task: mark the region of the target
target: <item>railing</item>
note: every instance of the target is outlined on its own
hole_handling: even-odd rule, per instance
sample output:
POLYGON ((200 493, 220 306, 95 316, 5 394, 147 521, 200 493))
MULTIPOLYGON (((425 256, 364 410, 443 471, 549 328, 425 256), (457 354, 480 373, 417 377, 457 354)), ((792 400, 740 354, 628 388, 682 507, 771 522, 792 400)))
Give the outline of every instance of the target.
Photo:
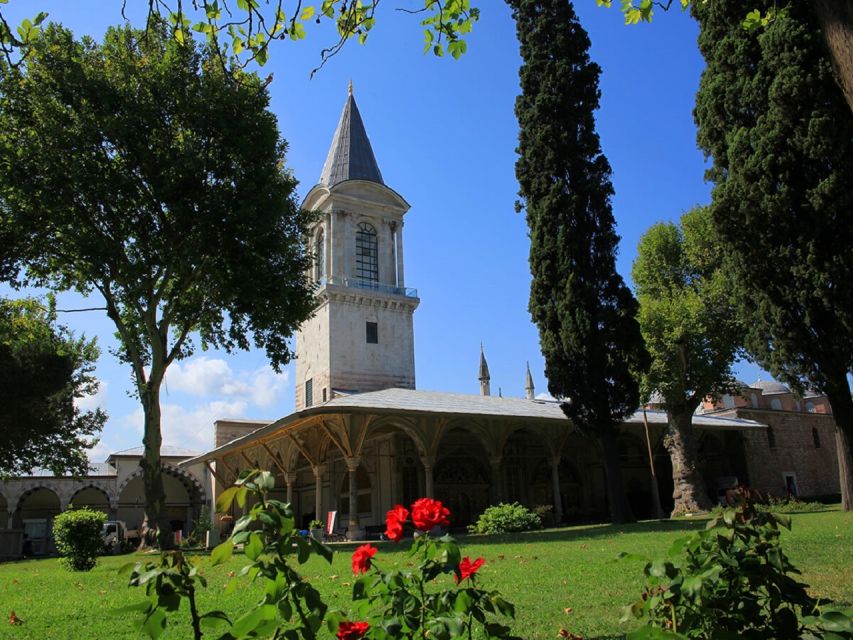
POLYGON ((375 291, 380 293, 414 298, 418 297, 417 289, 413 288, 397 287, 390 285, 353 278, 330 277, 319 280, 319 286, 329 285, 375 291))

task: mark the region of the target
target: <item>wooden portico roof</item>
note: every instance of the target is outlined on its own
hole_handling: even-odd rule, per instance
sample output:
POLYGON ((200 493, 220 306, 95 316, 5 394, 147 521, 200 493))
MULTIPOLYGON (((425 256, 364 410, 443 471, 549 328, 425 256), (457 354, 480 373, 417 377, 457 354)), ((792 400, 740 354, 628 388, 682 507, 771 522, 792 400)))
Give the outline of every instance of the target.
MULTIPOLYGON (((303 409, 265 425, 228 443, 182 462, 186 465, 220 459, 281 438, 305 426, 324 423, 324 419, 343 415, 356 416, 399 416, 417 420, 430 419, 439 420, 445 424, 452 420, 469 418, 492 423, 521 423, 553 429, 557 427, 562 431, 571 424, 556 401, 411 390, 405 389, 387 389, 379 391, 339 396, 327 402, 303 409)), ((693 426, 705 430, 748 430, 767 428, 764 424, 747 419, 694 415, 693 426)), ((634 424, 642 425, 646 419, 650 425, 664 425, 667 420, 665 412, 655 411, 639 411, 625 421, 626 425, 634 424)))

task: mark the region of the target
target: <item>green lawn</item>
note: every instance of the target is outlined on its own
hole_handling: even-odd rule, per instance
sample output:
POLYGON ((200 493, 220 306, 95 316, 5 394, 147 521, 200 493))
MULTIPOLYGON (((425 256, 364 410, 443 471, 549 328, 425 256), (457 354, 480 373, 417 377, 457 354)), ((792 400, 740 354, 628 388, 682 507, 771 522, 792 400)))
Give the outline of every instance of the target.
MULTIPOLYGON (((620 608, 638 595, 642 582, 641 562, 612 560, 621 551, 652 555, 663 552, 673 540, 693 528, 704 526, 703 522, 683 521, 629 525, 580 527, 500 537, 463 537, 461 541, 465 555, 485 557, 487 562, 480 573, 482 586, 498 588, 517 606, 516 634, 527 639, 554 639, 561 626, 589 638, 620 637, 624 630, 619 624, 620 608)), ((134 556, 104 558, 91 573, 64 572, 55 559, 0 564, 0 638, 27 638, 43 640, 139 638, 128 619, 109 615, 111 609, 140 600, 142 595, 116 576, 116 569, 134 556), (16 627, 5 623, 12 609, 25 623, 16 627)), ((793 532, 783 534, 783 546, 815 595, 834 600, 837 604, 853 607, 853 514, 829 511, 794 516, 793 532)), ((303 573, 316 584, 332 606, 346 607, 351 582, 350 553, 354 545, 340 545, 331 568, 318 558, 303 566, 303 573)), ((200 603, 202 611, 218 607, 234 614, 258 597, 251 585, 224 596, 229 571, 239 572, 246 559, 237 555, 229 564, 205 571, 210 583, 200 603)), ((408 542, 397 545, 382 543, 375 562, 408 563, 408 542)), ((165 638, 191 638, 188 626, 169 624, 165 638)))

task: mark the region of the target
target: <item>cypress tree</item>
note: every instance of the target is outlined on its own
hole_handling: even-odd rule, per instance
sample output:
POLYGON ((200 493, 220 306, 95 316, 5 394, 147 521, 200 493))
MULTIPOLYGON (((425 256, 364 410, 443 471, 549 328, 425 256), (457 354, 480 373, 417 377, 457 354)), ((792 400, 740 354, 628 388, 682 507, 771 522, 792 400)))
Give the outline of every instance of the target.
POLYGON ((515 108, 520 127, 516 172, 530 232, 530 265, 532 277, 529 311, 538 328, 550 394, 564 400, 561 407, 577 428, 599 439, 605 462, 610 510, 614 523, 632 519, 623 486, 617 439, 620 425, 639 405, 638 385, 632 373, 646 367, 647 358, 636 317, 637 303, 614 267, 618 240, 610 200, 613 193, 610 165, 602 152, 594 126, 594 112, 599 102, 598 80, 601 69, 588 58, 589 39, 568 0, 507 0, 515 18, 523 63, 520 71, 521 89, 515 108))
POLYGON ((707 175, 714 183, 712 210, 715 228, 737 279, 735 293, 748 330, 745 344, 761 365, 799 391, 810 388, 827 395, 834 413, 844 509, 853 509, 853 483, 850 445, 853 440, 853 411, 848 376, 853 366, 853 147, 853 117, 833 79, 831 64, 812 3, 757 0, 759 10, 777 7, 776 18, 757 36, 742 29, 742 3, 735 0, 719 0, 691 5, 701 27, 699 45, 707 64, 697 96, 695 115, 699 130, 699 144, 714 162, 707 175))

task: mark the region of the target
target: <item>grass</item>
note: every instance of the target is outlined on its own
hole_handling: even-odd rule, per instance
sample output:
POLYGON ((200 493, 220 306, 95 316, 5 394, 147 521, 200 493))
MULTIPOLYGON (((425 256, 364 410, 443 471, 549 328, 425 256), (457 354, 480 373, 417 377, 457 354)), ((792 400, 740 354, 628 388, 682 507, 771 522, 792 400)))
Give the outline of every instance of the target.
MULTIPOLYGON (((513 630, 516 634, 528 640, 553 639, 562 626, 587 638, 619 638, 627 629, 619 624, 620 608, 638 595, 642 584, 642 562, 612 560, 622 550, 650 556, 664 552, 673 540, 705 524, 700 521, 680 520, 620 526, 589 526, 507 536, 461 537, 464 555, 486 557, 480 583, 487 588, 497 588, 518 608, 513 630)), ((0 638, 52 640, 140 638, 128 617, 110 616, 110 610, 143 599, 140 591, 126 587, 126 579, 116 576, 116 569, 136 556, 106 557, 90 573, 70 573, 62 569, 55 558, 0 564, 0 638), (5 622, 12 609, 25 623, 12 626, 5 622)), ((853 514, 834 511, 793 515, 793 531, 783 533, 783 547, 815 596, 831 599, 841 606, 853 606, 853 514)), ((347 608, 351 583, 350 554, 355 545, 339 545, 332 566, 314 557, 301 571, 320 589, 330 606, 347 608)), ((229 572, 239 573, 246 559, 239 555, 226 565, 205 570, 210 585, 201 597, 200 610, 222 609, 233 615, 258 599, 258 591, 249 585, 228 596, 224 594, 229 572)), ((406 564, 408 543, 381 543, 375 562, 406 564)), ((189 638, 191 634, 182 611, 172 618, 164 638, 189 638)))

